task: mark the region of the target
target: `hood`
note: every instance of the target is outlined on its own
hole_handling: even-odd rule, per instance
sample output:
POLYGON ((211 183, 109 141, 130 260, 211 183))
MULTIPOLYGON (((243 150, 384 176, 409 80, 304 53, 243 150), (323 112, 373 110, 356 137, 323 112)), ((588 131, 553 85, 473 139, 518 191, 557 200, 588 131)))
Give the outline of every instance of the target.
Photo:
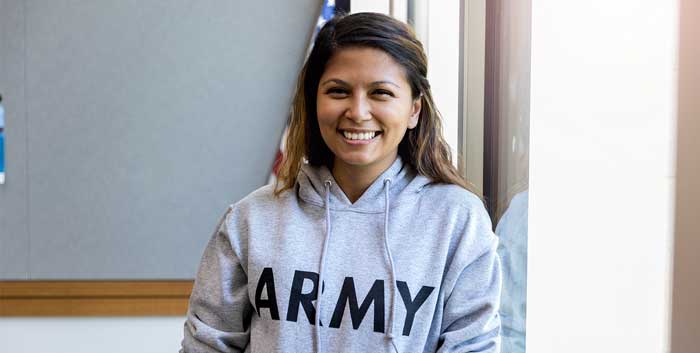
POLYGON ((403 162, 401 157, 397 156, 393 164, 375 180, 355 203, 351 202, 337 184, 330 170, 325 166, 312 166, 308 164, 303 164, 297 178, 298 190, 299 197, 307 202, 321 207, 325 207, 325 182, 330 180, 330 210, 349 210, 366 213, 381 213, 385 211, 384 198, 384 180, 391 179, 389 194, 391 201, 391 208, 416 198, 424 186, 432 182, 426 177, 418 174, 410 165, 403 162))

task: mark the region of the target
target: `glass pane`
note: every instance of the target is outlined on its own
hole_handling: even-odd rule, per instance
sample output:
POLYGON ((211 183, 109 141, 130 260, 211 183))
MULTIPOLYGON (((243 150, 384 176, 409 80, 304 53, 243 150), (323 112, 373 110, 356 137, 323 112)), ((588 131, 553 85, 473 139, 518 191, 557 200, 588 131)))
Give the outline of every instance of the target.
POLYGON ((530 33, 531 13, 529 1, 490 0, 486 2, 486 57, 484 137, 484 195, 500 242, 499 247, 503 273, 503 290, 501 307, 503 352, 518 353, 525 352, 525 334, 527 267, 528 211, 529 159, 530 63, 530 33))

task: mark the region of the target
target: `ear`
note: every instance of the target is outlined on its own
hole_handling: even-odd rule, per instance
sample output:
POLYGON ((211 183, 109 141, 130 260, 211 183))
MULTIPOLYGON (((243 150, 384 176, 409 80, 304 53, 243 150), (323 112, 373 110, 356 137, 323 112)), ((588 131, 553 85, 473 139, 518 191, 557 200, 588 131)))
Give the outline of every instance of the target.
POLYGON ((412 105, 412 110, 410 118, 409 116, 408 129, 412 129, 416 127, 419 120, 422 104, 422 94, 417 98, 415 99, 412 105))

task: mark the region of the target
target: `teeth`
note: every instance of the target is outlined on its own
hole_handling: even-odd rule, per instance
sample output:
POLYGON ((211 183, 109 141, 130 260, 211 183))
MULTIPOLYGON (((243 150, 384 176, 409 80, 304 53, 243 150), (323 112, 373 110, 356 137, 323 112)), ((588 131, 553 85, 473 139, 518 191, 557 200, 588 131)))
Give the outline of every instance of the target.
POLYGON ((348 139, 355 140, 369 140, 375 137, 376 136, 376 132, 355 133, 352 133, 347 131, 343 131, 344 136, 348 139))

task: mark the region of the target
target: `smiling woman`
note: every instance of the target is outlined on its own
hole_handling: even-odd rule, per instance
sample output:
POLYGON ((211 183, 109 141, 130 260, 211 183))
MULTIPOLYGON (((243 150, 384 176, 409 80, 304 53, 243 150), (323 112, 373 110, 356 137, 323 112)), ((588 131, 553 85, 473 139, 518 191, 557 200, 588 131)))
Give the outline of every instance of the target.
MULTIPOLYGON (((416 127, 421 106, 420 97, 414 99, 402 67, 386 53, 378 49, 360 47, 344 49, 338 52, 328 63, 319 86, 317 96, 317 115, 322 138, 335 157, 333 167, 333 174, 341 186, 351 187, 366 184, 352 176, 365 175, 370 182, 390 166, 398 154, 398 146, 408 130, 416 127)), ((364 190, 360 189, 344 190, 352 202, 357 200, 364 190)))
POLYGON ((336 17, 323 26, 299 77, 278 183, 260 188, 226 210, 203 255, 190 300, 182 352, 489 352, 500 352, 500 319, 498 313, 501 283, 500 261, 490 219, 480 198, 470 191, 452 164, 450 151, 443 137, 441 118, 434 105, 427 77, 427 60, 421 44, 407 25, 387 16, 369 12, 336 17))

